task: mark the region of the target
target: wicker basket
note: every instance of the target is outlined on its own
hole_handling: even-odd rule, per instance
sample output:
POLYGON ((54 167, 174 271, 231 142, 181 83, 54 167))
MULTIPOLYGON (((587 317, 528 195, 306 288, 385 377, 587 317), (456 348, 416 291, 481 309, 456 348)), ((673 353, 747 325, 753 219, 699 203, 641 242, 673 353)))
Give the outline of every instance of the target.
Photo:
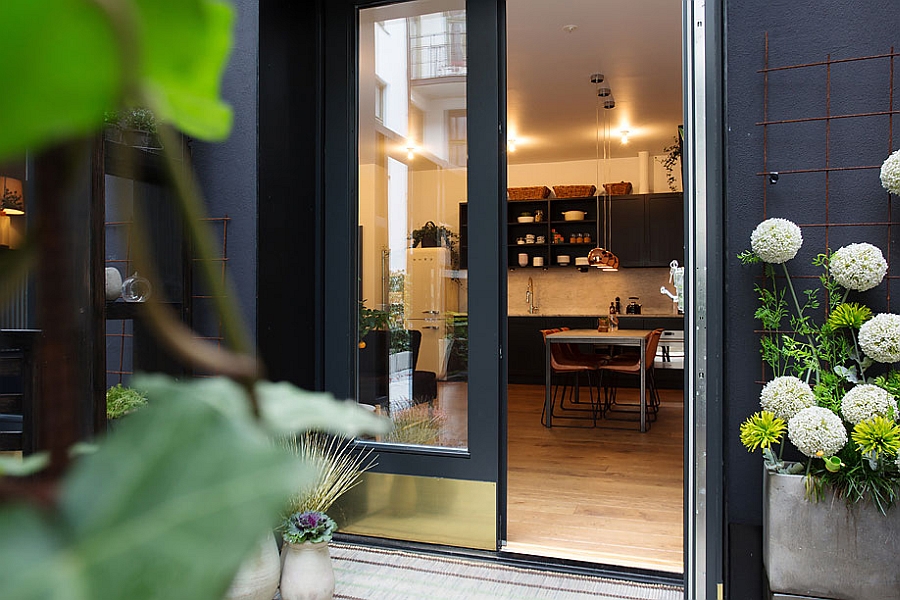
POLYGON ((618 183, 606 183, 603 185, 604 189, 608 195, 624 195, 632 193, 632 183, 623 181, 618 183))
POLYGON ((533 186, 529 187, 508 187, 508 196, 509 200, 525 200, 546 199, 550 193, 550 189, 546 186, 533 186))
POLYGON ((596 190, 596 186, 592 185, 558 185, 552 187, 557 198, 576 198, 593 196, 596 190))

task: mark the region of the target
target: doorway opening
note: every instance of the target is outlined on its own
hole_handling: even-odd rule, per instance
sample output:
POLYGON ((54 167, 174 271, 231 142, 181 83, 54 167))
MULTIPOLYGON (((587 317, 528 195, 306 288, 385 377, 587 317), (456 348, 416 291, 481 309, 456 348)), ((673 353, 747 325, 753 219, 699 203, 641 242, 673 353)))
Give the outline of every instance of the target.
POLYGON ((536 0, 507 0, 508 112, 507 290, 508 304, 508 471, 506 552, 673 573, 684 572, 684 415, 683 292, 680 285, 684 256, 683 192, 681 179, 682 71, 682 4, 680 0, 615 1, 585 4, 571 0, 550 4, 536 0), (543 331, 562 328, 592 330, 611 327, 610 307, 617 307, 619 331, 662 331, 658 348, 648 358, 648 427, 643 433, 635 410, 640 401, 637 378, 618 375, 601 365, 628 363, 628 349, 598 343, 569 349, 601 368, 577 372, 555 369, 547 382, 543 331), (598 246, 616 255, 618 270, 589 267, 588 252, 598 246), (549 384, 557 393, 551 405, 552 427, 546 427, 545 386, 549 384))

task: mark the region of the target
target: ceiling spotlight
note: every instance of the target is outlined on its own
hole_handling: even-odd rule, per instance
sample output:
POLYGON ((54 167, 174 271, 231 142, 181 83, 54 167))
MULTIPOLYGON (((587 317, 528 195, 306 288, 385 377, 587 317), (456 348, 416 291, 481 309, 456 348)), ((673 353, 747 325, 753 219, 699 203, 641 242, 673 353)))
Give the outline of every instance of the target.
POLYGON ((571 24, 567 24, 569 25, 565 25, 561 28, 566 32, 571 34, 573 31, 577 29, 577 25, 571 24))
POLYGON ((601 73, 595 73, 591 75, 591 83, 598 84, 603 82, 604 80, 604 75, 601 73))
POLYGON ((609 94, 603 101, 603 108, 607 109, 611 109, 615 107, 615 100, 611 94, 609 94))
POLYGON ((600 97, 608 97, 611 93, 611 88, 607 85, 600 85, 597 89, 597 95, 600 97))

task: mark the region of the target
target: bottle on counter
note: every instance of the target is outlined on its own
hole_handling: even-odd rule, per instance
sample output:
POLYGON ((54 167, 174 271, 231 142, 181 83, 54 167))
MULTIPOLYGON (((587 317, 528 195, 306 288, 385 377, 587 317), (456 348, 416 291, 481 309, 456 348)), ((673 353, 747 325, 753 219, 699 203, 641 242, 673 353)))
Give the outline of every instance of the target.
POLYGON ((615 300, 615 306, 616 312, 617 314, 621 314, 621 306, 620 297, 616 297, 615 300))
POLYGON ((609 309, 609 318, 608 327, 609 331, 614 331, 618 330, 618 319, 615 302, 611 302, 609 309))

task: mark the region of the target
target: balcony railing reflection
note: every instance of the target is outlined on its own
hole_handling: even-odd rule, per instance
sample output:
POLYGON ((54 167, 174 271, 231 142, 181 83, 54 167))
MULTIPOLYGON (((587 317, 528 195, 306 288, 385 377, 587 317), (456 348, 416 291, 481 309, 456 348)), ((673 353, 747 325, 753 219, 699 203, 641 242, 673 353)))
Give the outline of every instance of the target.
POLYGON ((411 80, 431 79, 445 77, 458 77, 465 76, 467 72, 466 57, 466 32, 450 32, 431 34, 410 37, 409 58, 411 80))

